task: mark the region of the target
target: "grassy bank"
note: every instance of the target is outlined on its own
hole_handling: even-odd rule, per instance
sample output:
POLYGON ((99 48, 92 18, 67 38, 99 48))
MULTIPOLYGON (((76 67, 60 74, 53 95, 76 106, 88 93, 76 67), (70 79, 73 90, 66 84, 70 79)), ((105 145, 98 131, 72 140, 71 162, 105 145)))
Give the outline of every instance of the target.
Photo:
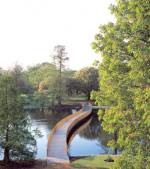
MULTIPOLYGON (((108 155, 98 155, 100 156, 95 156, 80 158, 82 159, 73 160, 71 164, 72 167, 79 168, 95 169, 108 169, 115 163, 113 162, 107 162, 103 160, 106 160, 108 157, 108 155)), ((119 156, 113 156, 112 154, 111 158, 115 161, 118 157, 119 156)))
MULTIPOLYGON (((39 160, 31 161, 27 161, 23 162, 13 163, 9 166, 7 166, 7 167, 3 165, 2 161, 0 161, 0 169, 79 169, 77 168, 84 169, 108 169, 115 163, 113 162, 105 162, 104 160, 108 158, 108 156, 106 155, 98 155, 100 156, 95 156, 79 158, 74 158, 70 161, 72 161, 70 165, 60 164, 52 164, 47 166, 46 161, 39 160)), ((111 155, 112 159, 116 160, 119 157, 117 156, 112 156, 111 155)))

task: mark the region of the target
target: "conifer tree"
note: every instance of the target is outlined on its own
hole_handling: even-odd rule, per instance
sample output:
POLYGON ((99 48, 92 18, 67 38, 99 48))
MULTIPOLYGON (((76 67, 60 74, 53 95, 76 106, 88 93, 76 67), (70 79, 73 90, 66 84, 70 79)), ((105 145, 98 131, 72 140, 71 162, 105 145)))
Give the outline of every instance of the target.
POLYGON ((58 72, 59 72, 57 77, 58 79, 57 83, 59 84, 58 89, 57 96, 58 94, 58 104, 61 105, 62 97, 62 87, 63 89, 62 82, 62 72, 65 68, 65 62, 69 60, 70 59, 66 56, 67 52, 66 54, 66 50, 65 46, 61 45, 56 45, 58 46, 55 46, 54 50, 55 54, 53 55, 53 59, 54 63, 56 66, 58 70, 58 72))

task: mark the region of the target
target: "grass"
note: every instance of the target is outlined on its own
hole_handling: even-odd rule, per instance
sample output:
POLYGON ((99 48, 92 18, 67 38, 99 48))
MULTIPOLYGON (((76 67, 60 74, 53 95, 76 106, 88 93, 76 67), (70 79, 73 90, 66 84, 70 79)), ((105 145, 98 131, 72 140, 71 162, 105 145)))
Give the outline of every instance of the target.
MULTIPOLYGON (((87 157, 76 160, 71 163, 72 167, 80 168, 85 167, 83 168, 94 169, 109 169, 111 165, 112 166, 115 163, 113 162, 105 162, 104 160, 108 158, 108 155, 98 155, 100 156, 95 156, 87 157)), ((113 156, 114 155, 110 156, 114 159, 114 162, 118 156, 113 156)))
POLYGON ((65 104, 73 104, 74 103, 87 101, 87 97, 83 95, 77 95, 75 96, 69 96, 71 97, 68 96, 63 98, 63 99, 62 103, 65 104))
MULTIPOLYGON (((113 164, 113 162, 105 162, 104 160, 108 158, 108 155, 100 155, 98 156, 84 157, 76 160, 76 159, 72 161, 71 165, 63 164, 52 164, 47 166, 46 164, 47 164, 45 160, 41 160, 29 161, 24 162, 14 163, 10 166, 8 167, 7 165, 6 167, 4 166, 2 161, 0 161, 0 169, 79 169, 77 168, 84 169, 109 169, 113 164)), ((111 156, 114 160, 119 156, 111 156)))

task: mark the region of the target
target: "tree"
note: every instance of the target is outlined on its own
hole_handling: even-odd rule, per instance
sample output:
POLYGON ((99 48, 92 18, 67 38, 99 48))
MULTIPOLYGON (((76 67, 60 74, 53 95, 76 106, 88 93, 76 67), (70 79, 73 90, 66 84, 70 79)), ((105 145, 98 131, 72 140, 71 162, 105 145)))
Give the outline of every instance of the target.
POLYGON ((26 78, 28 79, 28 83, 32 85, 34 88, 34 90, 38 90, 36 91, 40 90, 40 87, 41 83, 45 81, 45 82, 49 80, 48 79, 55 76, 57 72, 55 65, 54 65, 50 63, 44 62, 45 63, 38 64, 34 66, 30 67, 29 67, 25 73, 26 78))
POLYGON ((65 66, 65 62, 70 59, 67 57, 66 58, 65 46, 61 45, 57 45, 56 47, 55 45, 54 52, 55 52, 53 56, 54 63, 56 66, 59 72, 58 76, 59 82, 58 81, 59 87, 59 92, 58 101, 59 105, 61 105, 62 97, 62 71, 64 70, 65 66))
POLYGON ((37 108, 38 106, 41 110, 43 112, 45 108, 47 108, 49 105, 49 100, 47 92, 42 92, 44 91, 40 92, 35 92, 33 96, 33 101, 35 104, 36 106, 37 104, 37 108))
POLYGON ((28 83, 27 78, 24 73, 23 69, 20 65, 16 64, 11 71, 10 71, 15 81, 15 84, 19 92, 24 93, 32 93, 33 91, 33 87, 28 83))
POLYGON ((77 79, 74 77, 66 77, 65 80, 65 90, 68 95, 68 96, 72 96, 74 94, 79 94, 81 87, 81 82, 77 79))
POLYGON ((80 85, 80 91, 81 91, 87 95, 88 99, 90 99, 90 94, 92 90, 98 90, 98 70, 93 67, 86 67, 84 68, 83 68, 75 73, 75 76, 78 81, 79 81, 80 85))
POLYGON ((102 63, 100 65, 100 73, 101 77, 100 84, 100 91, 93 93, 93 98, 95 98, 98 105, 109 105, 111 109, 104 111, 106 112, 99 111, 99 115, 102 120, 102 125, 105 130, 110 133, 117 133, 117 141, 112 140, 110 144, 124 149, 122 157, 118 163, 116 168, 125 169, 131 168, 135 169, 138 168, 143 169, 148 168, 148 161, 150 149, 149 140, 150 130, 149 132, 150 123, 149 119, 150 115, 150 57, 150 32, 150 1, 144 0, 118 0, 116 6, 111 5, 111 12, 116 16, 116 23, 109 23, 100 27, 99 32, 95 37, 95 41, 92 45, 96 52, 100 52, 103 59, 102 63))
MULTIPOLYGON (((49 85, 48 92, 51 98, 51 105, 55 105, 56 104, 60 105, 61 100, 60 99, 60 80, 58 76, 54 77, 53 78, 49 80, 49 85)), ((64 84, 64 80, 62 80, 61 83, 61 96, 64 94, 65 90, 64 84)))
POLYGON ((17 159, 29 159, 34 157, 35 149, 36 142, 33 136, 29 130, 29 120, 27 115, 23 110, 23 102, 18 89, 16 85, 15 79, 13 77, 10 73, 3 73, 0 77, 0 145, 3 150, 4 150, 4 160, 5 164, 9 164, 10 160, 17 159))
MULTIPOLYGON (((27 71, 23 72, 24 75, 25 73, 25 78, 27 79, 27 83, 28 85, 33 87, 33 97, 31 97, 29 96, 27 100, 30 100, 30 102, 28 102, 30 106, 35 107, 34 105, 36 105, 36 107, 39 107, 41 105, 37 106, 34 102, 34 95, 38 95, 41 96, 41 92, 42 94, 43 92, 42 97, 46 96, 45 97, 44 101, 45 100, 48 98, 50 98, 49 103, 54 104, 52 103, 57 103, 60 97, 60 83, 59 72, 58 68, 55 67, 57 66, 51 63, 43 62, 45 63, 38 64, 34 66, 28 68, 27 71), (30 97, 31 99, 31 100, 29 99, 30 97)), ((65 78, 68 78, 73 76, 74 75, 74 71, 70 70, 66 69, 68 70, 61 69, 63 70, 61 74, 61 95, 64 95, 65 93, 65 78)), ((47 105, 47 101, 46 100, 46 103, 47 105)), ((39 97, 40 100, 41 97, 39 97)), ((42 100, 41 101, 42 103, 42 100)))

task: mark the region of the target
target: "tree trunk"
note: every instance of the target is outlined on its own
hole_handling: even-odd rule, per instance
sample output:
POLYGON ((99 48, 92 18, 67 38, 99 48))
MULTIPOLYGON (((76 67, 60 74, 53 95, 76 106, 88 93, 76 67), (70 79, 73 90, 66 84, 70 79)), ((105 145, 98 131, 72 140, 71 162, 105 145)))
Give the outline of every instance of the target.
POLYGON ((88 98, 89 101, 90 99, 90 95, 91 97, 90 93, 90 91, 87 96, 88 98))
MULTIPOLYGON (((59 65, 60 63, 59 67, 60 65, 59 70, 59 96, 58 101, 59 107, 61 105, 62 95, 62 61, 60 58, 60 62, 59 65)), ((61 53, 61 55, 62 55, 62 54, 61 53)))
POLYGON ((114 155, 117 155, 117 148, 115 148, 114 151, 114 155))
POLYGON ((9 155, 9 150, 7 146, 4 151, 4 159, 3 160, 6 165, 9 164, 10 160, 9 155))
MULTIPOLYGON (((4 159, 3 160, 6 165, 9 164, 10 160, 9 155, 9 148, 6 146, 4 150, 4 159)), ((9 131, 7 127, 6 134, 6 144, 8 142, 9 138, 8 139, 9 136, 8 135, 9 131)))
POLYGON ((61 106, 61 97, 58 97, 58 105, 61 106))
MULTIPOLYGON (((6 145, 4 149, 4 156, 3 160, 6 165, 9 164, 10 160, 9 155, 9 147, 6 145)), ((6 137, 5 140, 5 144, 7 144, 9 140, 9 126, 7 123, 7 126, 5 136, 6 137)), ((6 93, 5 94, 6 97, 5 100, 6 98, 5 103, 7 106, 7 112, 6 110, 7 116, 7 120, 8 118, 8 103, 7 99, 8 93, 7 84, 5 89, 7 89, 5 91, 6 93)))
MULTIPOLYGON (((115 131, 114 136, 115 144, 117 144, 117 138, 118 140, 117 131, 115 131)), ((117 155, 117 147, 115 147, 114 151, 114 155, 117 155)))

